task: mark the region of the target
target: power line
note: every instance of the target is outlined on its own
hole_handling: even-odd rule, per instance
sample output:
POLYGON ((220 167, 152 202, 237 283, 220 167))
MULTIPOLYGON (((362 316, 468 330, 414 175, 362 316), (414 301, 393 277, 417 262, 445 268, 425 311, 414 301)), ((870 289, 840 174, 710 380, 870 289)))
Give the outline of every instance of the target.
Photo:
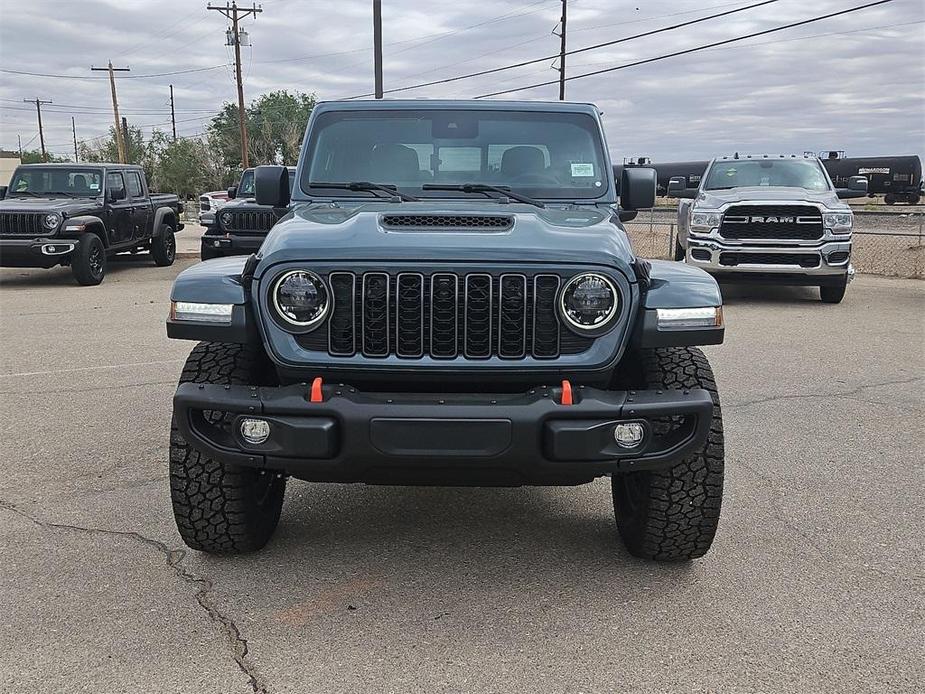
MULTIPOLYGON (((69 75, 45 73, 40 73, 18 70, 4 68, 0 68, 0 73, 37 77, 65 79, 92 80, 103 80, 108 78, 102 77, 98 77, 75 75, 69 75)), ((122 79, 142 79, 167 76, 204 72, 227 67, 229 65, 224 63, 218 65, 174 71, 127 76, 122 79)))
MULTIPOLYGON (((744 40, 809 24, 827 19, 852 13, 891 2, 894 0, 878 0, 867 4, 827 14, 765 30, 704 45, 634 62, 568 77, 567 81, 598 75, 684 55, 744 40)), ((484 98, 526 90, 558 83, 554 80, 524 86, 517 88, 493 92, 477 96, 473 98, 484 98)))

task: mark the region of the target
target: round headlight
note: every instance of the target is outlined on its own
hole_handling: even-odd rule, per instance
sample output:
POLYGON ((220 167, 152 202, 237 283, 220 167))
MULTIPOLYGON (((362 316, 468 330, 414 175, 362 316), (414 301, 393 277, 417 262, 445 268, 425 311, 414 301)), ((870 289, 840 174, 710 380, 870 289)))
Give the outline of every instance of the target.
POLYGON ((616 315, 619 303, 617 291, 612 281, 603 275, 595 273, 587 273, 575 276, 565 285, 560 298, 560 307, 563 318, 573 327, 585 331, 595 330, 604 326, 616 315))
POLYGON ((221 223, 226 226, 230 226, 232 222, 232 216, 229 212, 225 212, 220 215, 221 223))
POLYGON ((307 328, 315 325, 324 319, 329 307, 328 292, 321 278, 313 272, 302 270, 294 270, 284 274, 277 280, 273 293, 273 301, 278 314, 285 322, 300 328, 307 328))
POLYGON ((57 213, 51 213, 46 215, 43 219, 43 224, 47 229, 52 230, 56 229, 59 225, 61 221, 61 216, 57 213))

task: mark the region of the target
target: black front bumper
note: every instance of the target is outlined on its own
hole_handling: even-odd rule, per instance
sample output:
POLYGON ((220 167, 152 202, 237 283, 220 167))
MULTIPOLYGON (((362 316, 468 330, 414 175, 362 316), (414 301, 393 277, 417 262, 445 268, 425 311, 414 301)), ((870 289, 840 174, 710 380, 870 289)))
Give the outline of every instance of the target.
POLYGON ((714 403, 706 390, 621 391, 575 388, 572 405, 561 405, 562 389, 542 387, 520 394, 361 393, 347 386, 324 386, 321 402, 311 402, 309 385, 274 387, 230 386, 181 383, 174 398, 174 420, 187 442, 206 456, 230 464, 278 470, 307 480, 404 484, 475 484, 479 485, 578 484, 612 472, 660 469, 704 446, 709 431, 714 403), (618 422, 642 422, 647 435, 633 450, 617 446, 612 431, 618 422), (240 435, 240 422, 246 418, 264 419, 270 424, 270 438, 262 444, 249 444, 240 435))
POLYGON ((77 239, 33 238, 15 238, 5 237, 0 239, 0 267, 22 267, 49 268, 67 262, 77 243, 77 239))
POLYGON ((203 250, 214 256, 224 256, 249 254, 257 252, 267 235, 244 235, 224 234, 222 235, 204 235, 201 239, 201 245, 203 250))

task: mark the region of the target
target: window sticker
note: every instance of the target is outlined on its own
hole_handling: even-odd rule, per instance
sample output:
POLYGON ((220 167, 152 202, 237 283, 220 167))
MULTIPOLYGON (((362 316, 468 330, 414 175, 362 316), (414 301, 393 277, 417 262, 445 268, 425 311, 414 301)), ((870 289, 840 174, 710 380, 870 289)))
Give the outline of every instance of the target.
POLYGON ((571 163, 571 177, 594 177, 594 165, 591 163, 571 163))
POLYGON ((94 190, 98 190, 100 186, 99 187, 99 183, 90 183, 89 185, 89 189, 94 190))

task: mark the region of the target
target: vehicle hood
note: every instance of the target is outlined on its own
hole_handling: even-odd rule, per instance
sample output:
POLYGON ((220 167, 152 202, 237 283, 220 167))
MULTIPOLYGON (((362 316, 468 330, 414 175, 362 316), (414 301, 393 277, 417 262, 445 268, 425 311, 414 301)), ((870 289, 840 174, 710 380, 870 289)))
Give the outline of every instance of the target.
POLYGON ((783 203, 804 202, 821 204, 830 209, 847 209, 848 205, 837 197, 835 191, 826 191, 818 192, 796 187, 782 187, 755 186, 735 188, 727 190, 701 191, 696 201, 696 207, 706 209, 717 209, 729 203, 748 201, 765 202, 771 203, 778 202, 783 203))
POLYGON ((73 198, 51 197, 42 198, 36 197, 10 197, 0 200, 0 211, 4 212, 47 213, 56 212, 72 216, 100 208, 101 204, 94 198, 83 198, 77 199, 73 198))
POLYGON ((257 275, 276 263, 298 261, 351 261, 553 263, 595 264, 620 269, 631 282, 635 278, 630 266, 634 259, 632 248, 610 207, 539 208, 524 204, 482 204, 424 201, 400 204, 379 202, 346 207, 318 203, 297 205, 277 223, 263 243, 257 275), (422 228, 404 229, 384 228, 381 217, 387 214, 414 215, 464 214, 481 215, 503 215, 513 217, 513 227, 503 230, 422 228))

